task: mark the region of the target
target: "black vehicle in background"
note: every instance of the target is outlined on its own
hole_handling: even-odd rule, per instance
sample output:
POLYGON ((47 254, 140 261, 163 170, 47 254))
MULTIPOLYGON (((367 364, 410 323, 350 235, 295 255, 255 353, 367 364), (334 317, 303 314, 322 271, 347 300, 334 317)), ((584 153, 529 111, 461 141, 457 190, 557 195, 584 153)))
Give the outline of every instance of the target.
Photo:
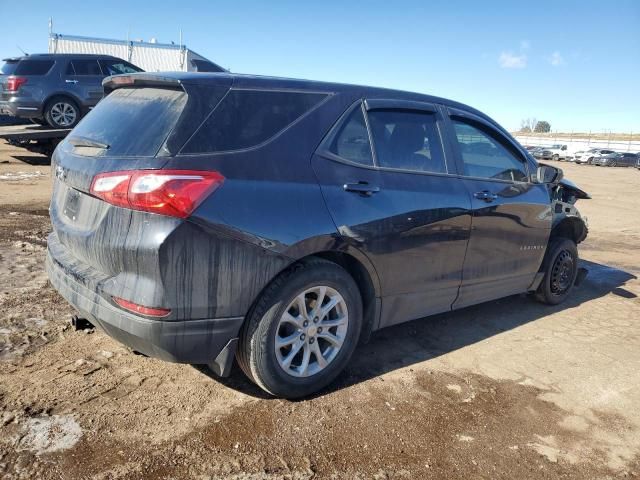
POLYGON ((358 343, 383 327, 528 291, 544 303, 559 304, 586 272, 578 268, 577 245, 587 236, 587 226, 573 205, 587 194, 563 178, 560 169, 537 164, 509 133, 481 112, 457 102, 426 95, 361 86, 227 74, 162 73, 111 77, 103 83, 109 94, 55 150, 52 166, 55 177, 50 212, 53 230, 48 239, 47 271, 52 284, 84 317, 136 351, 170 361, 209 365, 219 375, 228 375, 235 357, 246 375, 270 394, 287 397, 305 396, 329 384, 344 368, 358 343))
POLYGON ((103 98, 102 80, 107 76, 140 72, 141 69, 119 58, 103 55, 59 54, 35 54, 21 57, 4 59, 4 63, 0 69, 0 114, 34 121, 35 123, 46 124, 54 128, 73 128, 85 114, 103 98))
POLYGON ((536 159, 543 160, 551 160, 553 156, 553 152, 549 149, 543 146, 539 147, 535 147, 532 151, 531 149, 531 153, 536 159))
POLYGON ((620 167, 630 167, 636 166, 638 159, 638 154, 632 153, 623 153, 611 152, 613 153, 604 154, 594 157, 592 163, 599 166, 620 167))

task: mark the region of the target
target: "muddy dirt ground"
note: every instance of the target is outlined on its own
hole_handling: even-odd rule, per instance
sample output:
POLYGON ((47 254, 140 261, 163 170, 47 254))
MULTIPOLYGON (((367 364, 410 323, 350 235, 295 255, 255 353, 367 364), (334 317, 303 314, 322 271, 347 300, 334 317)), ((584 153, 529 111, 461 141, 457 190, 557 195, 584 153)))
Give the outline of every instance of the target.
POLYGON ((311 399, 293 402, 266 397, 236 369, 229 379, 219 380, 202 367, 166 363, 135 354, 98 331, 76 331, 68 325, 72 310, 49 286, 42 266, 49 226, 47 206, 51 180, 48 166, 26 164, 39 158, 0 144, 0 478, 61 478, 248 479, 373 478, 631 478, 640 476, 640 249, 640 171, 562 164, 567 176, 594 195, 592 200, 579 202, 580 209, 589 218, 591 234, 580 250, 590 276, 566 304, 556 307, 541 306, 525 296, 517 296, 391 328, 375 334, 369 344, 358 349, 350 366, 333 387, 311 399))

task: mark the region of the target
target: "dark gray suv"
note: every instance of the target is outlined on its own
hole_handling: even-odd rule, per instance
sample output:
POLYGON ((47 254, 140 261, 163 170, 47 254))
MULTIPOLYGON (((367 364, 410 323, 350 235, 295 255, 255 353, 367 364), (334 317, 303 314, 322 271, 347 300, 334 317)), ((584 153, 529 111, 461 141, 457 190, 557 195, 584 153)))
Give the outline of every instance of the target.
POLYGON ((73 128, 83 116, 100 101, 103 95, 102 79, 112 75, 141 72, 141 69, 121 59, 105 55, 59 54, 35 54, 28 56, 4 59, 4 65, 0 69, 0 114, 30 119, 36 123, 47 124, 54 128, 73 128))

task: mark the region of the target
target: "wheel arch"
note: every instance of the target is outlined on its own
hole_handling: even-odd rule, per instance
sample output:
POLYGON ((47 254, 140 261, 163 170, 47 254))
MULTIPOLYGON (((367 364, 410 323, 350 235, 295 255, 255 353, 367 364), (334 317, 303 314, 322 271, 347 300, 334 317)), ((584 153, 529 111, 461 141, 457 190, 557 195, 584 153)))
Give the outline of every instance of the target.
POLYGON ((550 236, 550 240, 557 238, 567 238, 572 240, 577 244, 581 242, 586 238, 588 231, 587 225, 582 218, 575 216, 566 216, 560 220, 557 224, 553 226, 550 236))
POLYGON ((363 305, 363 326, 360 338, 360 343, 365 343, 369 340, 371 333, 377 329, 380 321, 381 307, 381 299, 380 282, 376 271, 373 265, 366 256, 355 248, 347 248, 343 250, 330 249, 306 252, 304 255, 300 255, 275 275, 257 294, 249 307, 245 316, 245 320, 250 317, 252 311, 265 291, 273 281, 283 273, 293 268, 298 264, 317 258, 332 262, 344 268, 354 280, 360 292, 363 305))
POLYGON ((62 91, 58 91, 48 95, 44 100, 42 104, 42 112, 43 116, 47 106, 55 97, 65 97, 70 99, 74 101, 82 113, 84 107, 81 100, 73 94, 69 92, 62 91))

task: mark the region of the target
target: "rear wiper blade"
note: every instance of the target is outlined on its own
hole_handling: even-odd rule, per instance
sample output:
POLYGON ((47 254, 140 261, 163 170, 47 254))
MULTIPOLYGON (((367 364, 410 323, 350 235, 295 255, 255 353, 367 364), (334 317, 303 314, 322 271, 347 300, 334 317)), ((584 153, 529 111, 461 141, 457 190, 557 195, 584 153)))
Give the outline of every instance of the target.
POLYGON ((75 136, 68 139, 69 143, 70 143, 75 147, 83 147, 103 149, 109 149, 111 145, 104 143, 100 142, 85 137, 75 136))

